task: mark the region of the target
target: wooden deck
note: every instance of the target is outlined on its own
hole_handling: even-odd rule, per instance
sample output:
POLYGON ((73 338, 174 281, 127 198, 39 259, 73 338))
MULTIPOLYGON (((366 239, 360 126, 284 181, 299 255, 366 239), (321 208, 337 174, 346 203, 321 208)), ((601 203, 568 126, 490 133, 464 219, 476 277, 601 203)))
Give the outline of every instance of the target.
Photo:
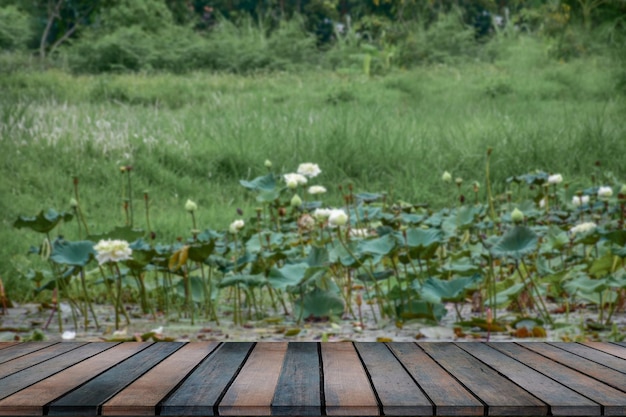
POLYGON ((626 415, 626 344, 614 343, 330 343, 297 342, 285 343, 55 343, 34 342, 21 344, 0 343, 0 415, 206 415, 352 415, 412 415, 509 415, 626 415))

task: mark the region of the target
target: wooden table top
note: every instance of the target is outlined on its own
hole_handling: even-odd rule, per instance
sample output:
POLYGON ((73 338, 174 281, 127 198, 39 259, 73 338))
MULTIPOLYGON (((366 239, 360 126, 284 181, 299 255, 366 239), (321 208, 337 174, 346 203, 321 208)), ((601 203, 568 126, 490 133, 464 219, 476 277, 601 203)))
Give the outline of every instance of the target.
POLYGON ((27 343, 0 343, 0 415, 178 415, 314 415, 386 416, 469 415, 568 415, 626 415, 626 343, 423 343, 207 342, 181 343, 31 342, 27 343))

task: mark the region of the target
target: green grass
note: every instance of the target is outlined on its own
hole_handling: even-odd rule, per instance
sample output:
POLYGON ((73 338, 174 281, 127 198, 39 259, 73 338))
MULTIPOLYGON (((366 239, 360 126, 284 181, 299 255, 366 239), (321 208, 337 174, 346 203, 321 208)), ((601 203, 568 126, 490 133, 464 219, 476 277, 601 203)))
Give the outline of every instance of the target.
MULTIPOLYGON (((245 77, 225 74, 73 76, 59 71, 26 71, 3 74, 0 84, 0 136, 3 179, 0 183, 0 204, 3 226, 0 230, 0 273, 9 291, 26 294, 14 269, 26 270, 35 259, 23 256, 30 245, 39 245, 41 237, 31 232, 14 230, 11 225, 18 215, 34 215, 42 209, 69 210, 69 201, 73 196, 72 176, 79 177, 81 201, 92 232, 103 232, 123 223, 121 165, 132 165, 136 226, 145 227, 142 196, 145 189, 150 194, 152 227, 157 233, 157 240, 168 243, 178 236, 188 236, 192 224, 183 206, 189 197, 200 205, 197 217, 200 228, 226 229, 242 207, 245 217, 253 216, 256 203, 237 182, 241 179, 251 179, 265 172, 264 160, 271 159, 277 172, 292 172, 300 162, 317 162, 323 171, 318 182, 331 190, 325 200, 330 205, 341 204, 337 185, 353 184, 356 191, 387 192, 396 200, 430 204, 433 208, 453 204, 458 194, 440 181, 444 170, 464 179, 462 192, 472 199, 471 182, 479 180, 483 199, 486 148, 493 147, 491 171, 495 191, 504 192, 507 177, 539 169, 561 173, 567 182, 588 182, 598 160, 602 172, 610 171, 621 181, 626 177, 622 156, 626 154, 625 95, 613 92, 620 75, 607 59, 596 57, 561 64, 548 58, 545 46, 528 37, 508 46, 494 63, 468 63, 457 67, 439 66, 394 72, 383 77, 369 77, 357 72, 278 73, 245 77)), ((72 221, 59 231, 75 239, 77 224, 72 221)))

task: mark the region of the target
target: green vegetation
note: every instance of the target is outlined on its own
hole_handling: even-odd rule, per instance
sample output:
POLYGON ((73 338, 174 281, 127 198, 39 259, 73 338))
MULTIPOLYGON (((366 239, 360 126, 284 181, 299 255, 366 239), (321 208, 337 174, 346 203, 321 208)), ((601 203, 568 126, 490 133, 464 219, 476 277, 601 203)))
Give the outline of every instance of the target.
MULTIPOLYGON (((351 300, 351 286, 343 280, 355 274, 366 286, 373 276, 386 284, 366 293, 383 314, 400 319, 425 312, 435 320, 443 300, 460 301, 466 289, 480 288, 488 306, 503 305, 525 290, 535 298, 541 320, 551 321, 550 313, 538 303, 544 297, 566 305, 586 291, 585 300, 600 307, 599 323, 615 312, 623 290, 623 199, 619 196, 626 174, 621 155, 626 155, 626 70, 622 5, 614 2, 581 2, 516 8, 507 25, 487 25, 487 33, 480 33, 474 21, 480 10, 462 8, 399 9, 400 1, 375 2, 355 13, 352 26, 325 39, 318 30, 325 18, 345 22, 339 2, 325 2, 334 7, 316 10, 314 0, 277 18, 261 10, 221 10, 223 16, 205 22, 160 0, 104 1, 94 10, 74 1, 76 21, 68 20, 65 0, 49 3, 61 7, 44 28, 32 22, 43 9, 27 9, 9 0, 0 1, 0 127, 1 160, 0 205, 4 227, 0 231, 0 272, 8 300, 49 300, 56 283, 68 281, 63 296, 85 301, 83 282, 101 281, 98 299, 119 307, 122 291, 145 310, 173 305, 189 313, 202 305, 215 320, 208 276, 215 272, 218 286, 236 289, 236 298, 261 315, 265 289, 277 290, 294 311, 302 312, 330 297, 328 315, 342 301, 351 300), (302 231, 298 223, 314 197, 299 189, 303 209, 280 178, 303 162, 318 163, 323 172, 315 181, 328 189, 320 204, 350 211, 352 228, 369 230, 342 243, 335 230, 302 231), (87 236, 95 243, 106 236, 127 239, 143 258, 122 268, 98 272, 87 236), (601 199, 582 209, 570 204, 575 195, 597 196, 598 186, 610 186, 614 192, 607 206, 601 199), (567 231, 583 220, 598 223, 589 235, 567 241, 567 231), (311 253, 332 258, 327 270, 309 273, 311 253), (377 207, 376 218, 358 220, 364 208, 355 195, 377 207), (246 227, 235 240, 227 230, 233 219, 244 219, 246 227), (528 222, 524 229, 514 227, 511 212, 521 208, 528 222), (543 187, 549 173, 565 178, 558 190, 543 187), (251 242, 269 232, 277 246, 255 247, 251 242), (505 259, 496 270, 474 277, 475 268, 486 270, 495 258, 505 259), (410 257, 425 250, 424 269, 410 257), (188 199, 198 204, 191 219, 185 206, 188 199), (148 274, 159 282, 145 289, 142 282, 148 274), (403 232, 415 239, 415 245, 402 242, 403 232), (485 167, 487 149, 492 149, 487 178, 485 167), (419 241, 433 238, 433 252, 419 241), (443 171, 451 172, 451 183, 442 182, 443 171), (420 236, 425 227, 441 235, 420 236), (406 270, 393 265, 404 256, 406 270), (284 211, 281 225, 276 225, 276 213, 284 211), (539 206, 544 196, 551 202, 546 209, 539 206), (197 248, 187 255, 184 244, 197 248), (257 252, 268 250, 262 263, 257 252), (514 246, 525 239, 529 248, 514 246), (272 163, 270 180, 266 159, 272 163)), ((498 12, 487 2, 482 9, 498 12)))

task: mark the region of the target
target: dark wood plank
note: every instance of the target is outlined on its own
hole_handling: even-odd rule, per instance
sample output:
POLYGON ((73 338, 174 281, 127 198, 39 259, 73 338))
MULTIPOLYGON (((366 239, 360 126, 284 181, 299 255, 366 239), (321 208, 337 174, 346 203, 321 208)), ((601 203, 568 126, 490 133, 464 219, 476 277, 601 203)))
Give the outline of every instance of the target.
POLYGON ((271 415, 271 404, 287 349, 287 342, 272 342, 268 343, 257 343, 243 367, 219 403, 218 411, 220 415, 236 416, 241 415, 257 416, 264 415, 271 415))
POLYGON ((369 380, 357 353, 352 343, 321 343, 323 370, 326 415, 379 415, 380 412, 377 401, 369 380))
POLYGON ((0 351, 0 364, 10 360, 53 345, 56 344, 53 342, 31 342, 27 343, 21 343, 10 346, 0 351))
POLYGON ((161 404, 160 415, 216 415, 216 404, 243 364, 250 350, 254 344, 245 342, 230 342, 222 345, 196 368, 177 389, 161 404))
POLYGON ((53 360, 46 361, 10 375, 0 381, 0 400, 17 392, 26 387, 36 383, 57 373, 73 365, 99 353, 109 348, 110 343, 88 343, 80 347, 55 357, 53 360))
POLYGON ((271 415, 302 415, 300 416, 311 415, 321 416, 320 369, 319 344, 308 342, 291 342, 288 346, 283 365, 272 402, 271 415))
POLYGON ((527 343, 523 346, 531 350, 549 358, 554 361, 560 363, 598 380, 604 383, 620 390, 626 392, 626 376, 620 372, 614 370, 608 367, 576 355, 552 345, 544 343, 527 343))
POLYGON ((11 346, 16 344, 20 342, 0 342, 0 350, 11 346))
POLYGON ((626 373, 626 360, 618 358, 613 355, 599 351, 594 348, 575 343, 551 343, 549 344, 577 355, 588 360, 605 366, 622 373, 626 373))
POLYGON ((626 412, 626 397, 623 393, 596 380, 528 349, 525 347, 536 343, 525 343, 521 344, 509 343, 490 343, 489 345, 502 352, 524 363, 528 366, 549 377, 603 406, 602 413, 605 415, 624 415, 626 412))
POLYGON ((622 359, 626 359, 626 348, 614 344, 599 342, 584 342, 583 345, 599 350, 617 357, 622 359))
POLYGON ((550 406, 551 415, 572 416, 581 415, 585 416, 602 414, 600 405, 577 393, 548 377, 532 369, 512 358, 482 343, 458 343, 457 346, 491 367, 550 406))
POLYGON ((18 392, 0 401, 0 415, 42 415, 46 405, 67 393, 141 350, 146 347, 135 343, 97 343, 105 349, 100 353, 74 365, 18 392))
POLYGON ((519 415, 547 415, 548 409, 547 405, 489 367, 455 345, 448 343, 418 343, 418 345, 440 365, 461 382, 465 387, 471 391, 487 405, 487 415, 504 415, 508 416, 519 415))
POLYGON ((84 342, 65 342, 63 343, 55 344, 47 347, 0 364, 0 379, 14 373, 62 354, 77 348, 85 344, 84 342))
POLYGON ((396 343, 387 344, 390 348, 433 403, 435 407, 435 415, 456 416, 484 415, 484 405, 469 392, 455 379, 442 368, 418 346, 412 343, 396 343))
POLYGON ((383 409, 384 415, 418 415, 422 416, 433 415, 433 405, 385 344, 372 342, 370 343, 355 343, 355 346, 368 373, 383 409))
POLYGON ((159 402, 203 360, 219 345, 218 341, 208 343, 188 343, 168 357, 102 405, 102 415, 134 416, 141 415, 156 415, 156 408, 159 402))
POLYGON ((166 343, 157 343, 151 344, 142 342, 138 345, 149 345, 137 353, 89 381, 73 391, 50 404, 47 414, 54 415, 97 415, 102 404, 122 389, 175 351, 182 347, 183 343, 174 342, 166 343))

